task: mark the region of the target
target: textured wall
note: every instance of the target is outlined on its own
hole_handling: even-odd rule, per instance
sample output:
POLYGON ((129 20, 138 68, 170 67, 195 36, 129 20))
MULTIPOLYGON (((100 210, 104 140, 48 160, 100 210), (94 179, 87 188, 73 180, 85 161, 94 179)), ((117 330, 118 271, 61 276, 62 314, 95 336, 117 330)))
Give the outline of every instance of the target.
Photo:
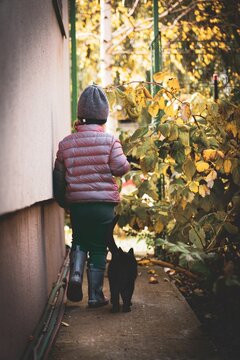
MULTIPOLYGON (((19 360, 31 334, 39 321, 52 286, 56 280, 65 255, 64 236, 64 213, 52 199, 52 169, 58 142, 70 131, 69 58, 69 40, 62 37, 51 0, 0 0, 0 201, 0 360, 19 360)), ((68 0, 63 0, 63 15, 66 32, 68 35, 68 0)))
MULTIPOLYGON (((1 146, 0 153, 0 214, 18 210, 37 202, 52 198, 52 167, 57 147, 58 141, 70 131, 69 65, 68 39, 62 37, 51 0, 0 0, 0 32, 1 36, 0 45, 0 142, 1 146)), ((62 0, 65 31, 68 35, 68 0, 62 0)))
POLYGON ((63 212, 54 201, 38 204, 31 207, 0 218, 0 287, 1 291, 0 302, 0 327, 1 331, 0 342, 0 360, 19 360, 25 348, 29 338, 37 324, 40 318, 46 303, 53 282, 57 280, 57 275, 63 262, 65 251, 63 236, 63 212))

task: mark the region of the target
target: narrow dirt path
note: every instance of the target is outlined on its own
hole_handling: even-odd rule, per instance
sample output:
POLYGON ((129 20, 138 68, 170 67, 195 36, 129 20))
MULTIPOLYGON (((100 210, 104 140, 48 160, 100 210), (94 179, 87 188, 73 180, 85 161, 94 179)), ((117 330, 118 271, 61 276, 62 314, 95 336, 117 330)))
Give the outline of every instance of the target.
MULTIPOLYGON (((124 313, 112 314, 110 305, 97 309, 87 309, 87 292, 86 275, 84 279, 84 297, 82 302, 78 304, 67 302, 66 311, 63 321, 70 326, 62 325, 57 339, 48 360, 158 360, 219 360, 220 358, 213 346, 204 336, 199 322, 181 294, 167 279, 165 274, 161 268, 155 268, 159 276, 159 284, 149 284, 147 269, 140 266, 133 300, 132 313, 124 313)), ((105 295, 109 295, 108 282, 106 277, 105 282, 105 295)))

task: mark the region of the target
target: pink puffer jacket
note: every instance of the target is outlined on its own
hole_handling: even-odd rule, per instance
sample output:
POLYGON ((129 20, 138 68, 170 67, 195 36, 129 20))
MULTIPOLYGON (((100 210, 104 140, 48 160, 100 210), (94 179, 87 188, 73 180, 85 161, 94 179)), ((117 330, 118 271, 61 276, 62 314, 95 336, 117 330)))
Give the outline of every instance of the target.
POLYGON ((77 132, 66 137, 60 142, 54 169, 54 195, 59 204, 64 207, 72 203, 85 202, 107 202, 118 203, 120 199, 118 187, 113 176, 121 176, 128 172, 130 167, 128 162, 123 152, 120 142, 113 136, 105 132, 103 127, 98 125, 78 125, 77 132))

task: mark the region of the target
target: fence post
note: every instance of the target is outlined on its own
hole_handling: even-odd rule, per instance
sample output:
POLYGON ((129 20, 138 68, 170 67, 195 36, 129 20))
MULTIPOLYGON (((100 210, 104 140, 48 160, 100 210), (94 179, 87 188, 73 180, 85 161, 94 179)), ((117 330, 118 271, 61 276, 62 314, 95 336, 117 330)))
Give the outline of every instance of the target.
POLYGON ((214 101, 217 101, 218 99, 218 76, 215 72, 215 74, 213 74, 214 90, 214 101))

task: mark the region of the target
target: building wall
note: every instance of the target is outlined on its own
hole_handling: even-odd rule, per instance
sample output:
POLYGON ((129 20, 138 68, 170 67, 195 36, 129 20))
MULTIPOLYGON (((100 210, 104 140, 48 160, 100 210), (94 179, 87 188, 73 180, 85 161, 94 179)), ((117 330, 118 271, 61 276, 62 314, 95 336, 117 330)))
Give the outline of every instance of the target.
POLYGON ((65 250, 63 239, 63 212, 55 202, 51 201, 46 203, 40 203, 33 206, 2 217, 0 221, 0 286, 1 290, 0 305, 0 347, 1 351, 0 360, 19 360, 40 318, 46 304, 53 282, 57 280, 57 275, 64 258, 65 250))
MULTIPOLYGON (((70 132, 69 45, 69 39, 62 36, 53 6, 52 0, 0 0, 0 170, 0 287, 1 291, 0 302, 0 360, 19 360, 27 344, 28 340, 39 320, 46 304, 52 285, 56 281, 65 255, 64 236, 64 211, 52 200, 52 171, 58 142, 70 132)), ((68 0, 62 0, 64 25, 68 37, 68 0)))
MULTIPOLYGON (((0 167, 1 171, 0 182, 0 214, 17 210, 52 197, 52 181, 51 170, 58 142, 63 136, 70 132, 69 72, 69 54, 68 50, 69 42, 62 36, 53 7, 52 0, 1 0, 0 5, 0 97, 0 167)), ((62 0, 65 29, 68 34, 68 0, 62 0)))

